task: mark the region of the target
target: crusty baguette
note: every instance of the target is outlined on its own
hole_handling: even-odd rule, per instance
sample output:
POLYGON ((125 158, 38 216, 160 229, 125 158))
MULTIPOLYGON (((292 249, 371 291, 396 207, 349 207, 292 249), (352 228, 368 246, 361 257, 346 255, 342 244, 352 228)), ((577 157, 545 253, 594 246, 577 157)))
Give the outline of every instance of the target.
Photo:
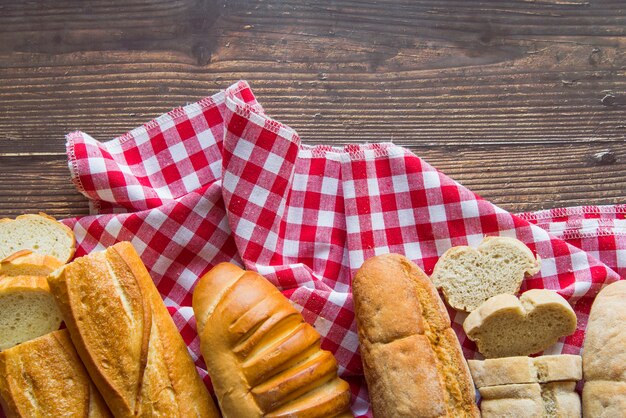
POLYGON ((31 276, 16 276, 12 277, 0 277, 0 351, 49 333, 58 329, 62 321, 61 314, 54 300, 45 277, 31 276))
POLYGON ((482 303, 491 297, 503 293, 515 295, 519 292, 520 287, 525 275, 532 276, 540 270, 540 261, 525 244, 516 239, 508 237, 485 237, 479 246, 475 249, 468 246, 459 246, 450 248, 439 259, 430 278, 437 288, 442 290, 448 304, 455 309, 470 312, 477 308, 482 303))
POLYGON ((67 330, 59 330, 9 349, 0 353, 0 404, 9 418, 19 417, 30 418, 72 416, 93 418, 112 417, 100 394, 92 383, 72 344, 67 330))
POLYGON ((225 418, 283 417, 312 418, 349 416, 350 393, 348 384, 337 376, 337 363, 331 353, 320 349, 320 335, 273 285, 257 273, 244 270, 230 263, 220 263, 199 280, 193 293, 193 306, 203 355, 223 414, 225 418))
POLYGON ((526 292, 519 298, 509 294, 503 294, 492 297, 486 301, 478 308, 470 313, 464 322, 463 327, 468 337, 477 343, 478 349, 486 358, 518 356, 525 356, 539 352, 555 344, 560 337, 571 335, 576 329, 577 318, 574 311, 567 301, 556 292, 545 289, 533 289, 526 292))
POLYGON ((92 379, 102 394, 115 417, 149 416, 186 417, 217 417, 218 413, 197 371, 186 347, 144 265, 130 243, 124 241, 106 249, 78 259, 56 271, 47 277, 75 346, 92 379))
POLYGON ((586 382, 583 391, 584 417, 626 417, 626 281, 618 281, 603 288, 597 296, 592 306, 587 326, 583 352, 583 374, 586 382))
POLYGON ((65 225, 57 221, 52 217, 40 212, 38 215, 32 214, 21 215, 13 219, 4 218, 0 220, 0 259, 3 259, 21 250, 30 250, 36 253, 53 256, 64 263, 68 262, 74 254, 75 248, 75 238, 71 229, 65 225))
POLYGON ((53 256, 35 253, 30 250, 21 250, 0 261, 0 276, 46 276, 64 264, 53 256))
POLYGON ((375 417, 478 417, 479 413, 475 401, 475 390, 457 338, 450 326, 449 316, 432 282, 417 266, 401 255, 389 254, 369 258, 356 273, 352 285, 361 354, 372 407, 375 417))
POLYGON ((481 360, 469 360, 468 362, 474 383, 479 388, 489 386, 528 383, 543 383, 557 381, 577 381, 582 379, 582 360, 579 355, 549 355, 537 357, 510 357, 481 360))
POLYGON ((581 404, 579 396, 575 391, 576 382, 551 382, 544 384, 535 383, 525 384, 515 384, 483 387, 479 389, 482 397, 481 408, 482 418, 576 418, 581 416, 581 404))

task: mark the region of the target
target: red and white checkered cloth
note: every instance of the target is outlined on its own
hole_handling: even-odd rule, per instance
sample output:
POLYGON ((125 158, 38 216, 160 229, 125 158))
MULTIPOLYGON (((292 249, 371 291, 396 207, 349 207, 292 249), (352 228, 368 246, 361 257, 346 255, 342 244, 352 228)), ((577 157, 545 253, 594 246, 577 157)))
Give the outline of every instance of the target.
MULTIPOLYGON (((246 82, 240 82, 213 96, 170 112, 112 141, 101 143, 82 132, 69 133, 67 147, 72 178, 79 190, 90 199, 93 215, 65 221, 77 234, 77 257, 124 240, 131 241, 141 255, 207 382, 191 309, 192 291, 196 279, 220 261, 230 261, 258 271, 281 289, 323 336, 322 347, 333 351, 340 365, 340 374, 351 383, 353 412, 358 416, 371 416, 361 365, 350 290, 351 276, 369 256, 390 252, 404 253, 430 274, 442 252, 455 245, 477 245, 486 234, 517 237, 542 257, 541 273, 525 281, 522 289, 547 288, 556 290, 572 304, 578 316, 578 331, 550 349, 550 353, 579 353, 592 300, 602 285, 626 277, 626 205, 559 209, 515 216, 476 195, 404 148, 388 143, 334 147, 302 145, 295 131, 265 115, 246 82)), ((461 325, 465 315, 450 311, 453 325, 468 359, 476 355, 474 344, 465 337, 461 325)))

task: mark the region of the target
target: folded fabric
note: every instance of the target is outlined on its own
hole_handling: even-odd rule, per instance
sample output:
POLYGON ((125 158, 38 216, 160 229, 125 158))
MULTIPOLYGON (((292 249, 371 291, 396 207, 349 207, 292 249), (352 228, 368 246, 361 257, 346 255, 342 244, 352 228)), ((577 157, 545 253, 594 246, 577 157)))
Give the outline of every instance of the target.
MULTIPOLYGON (((439 256, 453 245, 477 245, 486 234, 517 237, 542 258, 541 273, 523 282, 522 289, 541 288, 554 289, 571 303, 578 316, 579 329, 550 350, 550 354, 580 352, 591 302, 602 286, 626 276, 626 205, 574 208, 513 215, 474 194, 403 147, 385 143, 339 147, 303 145, 295 131, 265 115, 246 82, 242 81, 211 97, 170 112, 110 142, 99 142, 82 132, 68 134, 67 150, 73 183, 90 201, 93 215, 63 221, 75 230, 78 256, 126 240, 131 241, 146 264, 195 359, 201 374, 206 378, 191 308, 192 289, 198 277, 220 261, 230 261, 261 273, 282 290, 323 336, 322 347, 333 351, 340 365, 340 374, 351 383, 353 412, 358 416, 371 416, 359 353, 350 289, 351 276, 369 256, 390 252, 403 253, 430 274, 439 256)), ((467 359, 476 356, 476 346, 466 338, 461 325, 466 314, 449 312, 467 359)))

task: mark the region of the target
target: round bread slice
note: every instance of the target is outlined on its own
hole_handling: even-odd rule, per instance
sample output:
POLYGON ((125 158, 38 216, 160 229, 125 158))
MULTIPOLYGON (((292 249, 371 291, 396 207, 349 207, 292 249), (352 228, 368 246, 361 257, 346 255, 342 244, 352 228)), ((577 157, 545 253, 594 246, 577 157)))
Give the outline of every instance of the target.
POLYGON ((49 333, 58 329, 62 321, 61 314, 49 289, 46 277, 28 276, 17 276, 0 278, 0 351, 49 333))
POLYGON ((69 262, 75 252, 75 238, 71 229, 48 215, 41 213, 37 215, 33 214, 21 215, 14 219, 0 219, 0 259, 3 259, 21 250, 30 250, 35 253, 55 257, 63 263, 69 262))
POLYGON ((543 289, 533 289, 524 293, 519 299, 513 295, 505 294, 494 296, 485 302, 468 316, 464 322, 463 327, 468 337, 477 343, 478 349, 486 358, 521 356, 527 356, 544 350, 554 344, 560 337, 570 335, 576 330, 577 319, 573 310, 566 300, 554 291, 543 289))
POLYGON ((0 261, 0 276, 46 276, 64 264, 61 261, 54 257, 48 255, 38 254, 28 250, 21 250, 0 261))
POLYGON ((458 310, 470 312, 477 308, 483 302, 496 295, 505 293, 514 295, 518 293, 525 275, 532 276, 540 270, 540 260, 534 256, 531 250, 519 240, 507 237, 486 237, 476 249, 468 246, 459 246, 450 248, 439 259, 430 278, 437 288, 442 291, 445 298, 449 305, 458 310))

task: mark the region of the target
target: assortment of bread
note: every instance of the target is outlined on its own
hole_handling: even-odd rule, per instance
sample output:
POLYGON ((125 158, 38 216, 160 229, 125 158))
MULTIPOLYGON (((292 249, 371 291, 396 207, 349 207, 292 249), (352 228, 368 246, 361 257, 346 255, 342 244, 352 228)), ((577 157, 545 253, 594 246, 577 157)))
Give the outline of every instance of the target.
MULTIPOLYGON (((576 317, 570 305, 553 290, 529 290, 518 296, 523 277, 539 272, 540 261, 524 244, 511 238, 485 238, 478 248, 453 247, 441 257, 430 278, 406 257, 394 253, 367 259, 353 277, 352 287, 360 350, 374 417, 578 417, 626 417, 626 281, 606 286, 595 299, 588 321, 583 356, 561 355, 532 357, 576 330, 576 317), (469 313, 462 327, 487 360, 465 360, 438 288, 451 308, 469 313), (584 377, 582 405, 575 384, 584 377), (475 386, 481 395, 480 410, 476 403, 475 386)), ((44 416, 126 417, 141 416, 193 417, 220 417, 219 412, 196 370, 192 358, 143 263, 130 243, 124 242, 73 260, 75 239, 70 229, 44 214, 0 220, 0 405, 9 417, 44 416), (63 319, 68 329, 58 330, 63 319)), ((333 354, 320 348, 320 335, 273 285, 257 273, 222 262, 198 280, 192 299, 201 349, 223 417, 350 417, 350 386, 338 376, 338 366, 333 354)))

